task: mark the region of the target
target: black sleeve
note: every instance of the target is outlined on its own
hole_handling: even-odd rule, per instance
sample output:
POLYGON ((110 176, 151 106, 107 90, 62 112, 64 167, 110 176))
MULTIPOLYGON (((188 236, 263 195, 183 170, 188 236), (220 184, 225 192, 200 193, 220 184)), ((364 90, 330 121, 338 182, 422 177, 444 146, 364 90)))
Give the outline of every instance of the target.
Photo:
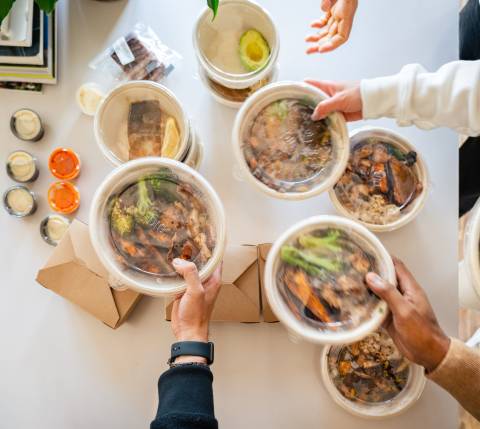
POLYGON ((151 429, 218 429, 218 424, 214 415, 213 392, 212 388, 213 376, 209 368, 205 366, 195 365, 186 365, 172 368, 162 374, 158 382, 159 402, 156 418, 151 424, 151 429))

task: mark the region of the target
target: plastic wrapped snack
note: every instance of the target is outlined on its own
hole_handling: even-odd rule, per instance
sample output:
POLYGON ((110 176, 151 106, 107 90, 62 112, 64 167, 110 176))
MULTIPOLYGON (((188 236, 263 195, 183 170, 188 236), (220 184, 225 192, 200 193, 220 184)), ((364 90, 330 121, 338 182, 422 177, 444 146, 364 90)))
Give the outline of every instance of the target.
POLYGON ((346 170, 331 192, 332 201, 343 214, 358 220, 374 231, 386 231, 396 229, 412 219, 420 210, 426 195, 426 189, 428 185, 426 169, 424 163, 411 145, 399 136, 388 130, 370 128, 353 132, 351 138, 351 154, 346 170))
POLYGON ((349 345, 335 346, 325 350, 322 357, 322 375, 327 389, 337 403, 350 412, 367 417, 385 417, 397 414, 403 411, 413 404, 421 396, 425 383, 422 368, 409 362, 400 352, 387 332, 382 329, 371 334, 362 340, 349 345))
POLYGON ((175 66, 181 58, 180 55, 161 42, 158 37, 152 29, 142 23, 137 23, 132 31, 125 36, 118 39, 108 48, 97 57, 90 63, 90 67, 94 70, 110 74, 116 81, 141 80, 149 80, 159 82, 174 70, 175 66))

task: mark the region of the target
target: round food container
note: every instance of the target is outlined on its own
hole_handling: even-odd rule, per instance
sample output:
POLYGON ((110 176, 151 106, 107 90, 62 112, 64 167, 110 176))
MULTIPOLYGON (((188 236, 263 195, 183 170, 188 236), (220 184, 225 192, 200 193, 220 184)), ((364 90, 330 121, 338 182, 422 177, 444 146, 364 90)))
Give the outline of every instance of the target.
POLYGON ((237 114, 233 128, 232 141, 236 158, 243 176, 247 178, 256 188, 273 197, 288 200, 299 200, 313 197, 333 187, 344 172, 348 161, 350 147, 345 120, 341 114, 334 113, 324 120, 315 122, 310 118, 316 105, 327 96, 317 88, 302 82, 278 82, 261 89, 248 99, 237 114))
POLYGON ((64 216, 56 214, 52 214, 44 218, 40 224, 40 234, 43 240, 48 244, 52 246, 57 246, 65 234, 70 224, 70 220, 64 216))
POLYGON ((30 183, 36 181, 39 175, 39 171, 36 158, 28 152, 21 150, 12 153, 7 157, 6 168, 8 176, 13 180, 20 183, 30 183))
POLYGON ((63 181, 53 183, 49 188, 48 193, 48 201, 51 208, 58 213, 67 214, 73 213, 79 208, 80 202, 80 194, 76 186, 69 182, 63 181))
POLYGON ((44 127, 41 118, 35 111, 28 109, 20 109, 13 114, 10 120, 10 128, 13 134, 18 138, 25 141, 34 142, 41 140, 44 135, 44 127))
POLYGON ((350 413, 360 417, 375 419, 380 419, 395 416, 405 411, 415 404, 422 395, 426 382, 423 368, 406 360, 401 355, 391 339, 385 331, 381 330, 370 335, 363 340, 350 345, 342 345, 326 347, 322 350, 320 366, 322 379, 326 389, 336 403, 350 413))
POLYGON ((95 115, 94 124, 94 132, 96 140, 103 154, 116 166, 133 159, 152 156, 160 156, 181 161, 185 159, 191 146, 194 134, 187 117, 175 95, 167 88, 157 83, 149 81, 131 81, 119 85, 107 94, 101 103, 95 115))
POLYGON ((57 148, 50 155, 48 163, 50 171, 53 176, 61 180, 72 180, 78 177, 80 173, 81 166, 81 162, 79 156, 71 149, 61 148, 57 148))
POLYGON ((351 153, 349 163, 345 172, 334 187, 329 192, 332 203, 340 214, 360 222, 369 229, 376 232, 384 232, 396 230, 411 222, 420 212, 425 204, 428 193, 429 183, 429 177, 426 164, 421 156, 412 144, 399 134, 389 129, 369 126, 354 130, 350 134, 351 153))
POLYGON ((269 13, 259 5, 249 0, 222 0, 219 5, 218 15, 212 21, 212 11, 206 7, 197 20, 193 34, 193 42, 199 65, 199 73, 202 80, 216 100, 230 107, 238 108, 253 93, 274 80, 277 72, 276 68, 280 45, 278 31, 274 22, 269 13))
POLYGON ((117 168, 104 179, 93 198, 89 220, 91 241, 99 258, 111 276, 110 282, 116 289, 129 288, 151 296, 170 296, 183 292, 186 287, 184 280, 175 271, 171 263, 173 259, 179 257, 196 263, 202 281, 208 278, 221 262, 225 248, 226 234, 225 216, 222 203, 213 188, 199 173, 182 163, 164 158, 145 158, 129 162, 117 168))
POLYGON ((34 214, 37 209, 36 195, 26 187, 21 185, 17 185, 11 187, 5 191, 3 198, 4 207, 9 214, 15 217, 20 218, 26 217, 34 214))
POLYGON ((267 298, 274 312, 278 318, 294 336, 314 343, 335 345, 340 344, 347 344, 358 341, 379 328, 387 316, 388 310, 387 304, 369 291, 365 283, 366 272, 373 271, 392 284, 396 284, 396 275, 391 257, 376 236, 361 225, 348 219, 335 216, 323 215, 307 219, 294 225, 279 237, 272 246, 267 259, 265 271, 265 286, 267 298))
POLYGON ((480 219, 480 201, 479 199, 468 215, 469 217, 465 230, 464 239, 463 259, 459 265, 459 296, 460 306, 480 310, 480 219))

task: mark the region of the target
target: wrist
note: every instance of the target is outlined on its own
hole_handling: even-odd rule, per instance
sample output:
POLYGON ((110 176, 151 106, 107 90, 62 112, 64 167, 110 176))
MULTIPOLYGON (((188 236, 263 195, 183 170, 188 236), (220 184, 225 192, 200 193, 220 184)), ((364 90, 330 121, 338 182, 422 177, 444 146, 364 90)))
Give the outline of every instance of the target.
POLYGON ((195 363, 208 365, 207 360, 205 357, 195 356, 179 356, 174 361, 173 359, 172 364, 178 365, 179 364, 186 364, 195 363))
POLYGON ((209 337, 208 332, 208 328, 204 328, 202 329, 188 330, 184 330, 180 332, 176 333, 175 338, 176 336, 177 341, 189 341, 208 342, 209 337))
POLYGON ((424 366, 427 373, 433 372, 441 363, 444 359, 448 352, 450 345, 451 341, 449 337, 442 333, 434 336, 430 349, 431 353, 430 355, 430 359, 426 362, 424 366))

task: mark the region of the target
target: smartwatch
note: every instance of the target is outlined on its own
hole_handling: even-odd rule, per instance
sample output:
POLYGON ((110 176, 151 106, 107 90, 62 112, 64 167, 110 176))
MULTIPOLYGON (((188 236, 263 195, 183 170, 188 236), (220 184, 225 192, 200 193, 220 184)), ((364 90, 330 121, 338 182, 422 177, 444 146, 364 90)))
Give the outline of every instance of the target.
POLYGON ((171 349, 171 356, 168 362, 170 364, 174 363, 176 358, 182 356, 196 356, 206 358, 208 366, 212 364, 214 360, 214 344, 211 342, 183 341, 172 344, 171 349))

